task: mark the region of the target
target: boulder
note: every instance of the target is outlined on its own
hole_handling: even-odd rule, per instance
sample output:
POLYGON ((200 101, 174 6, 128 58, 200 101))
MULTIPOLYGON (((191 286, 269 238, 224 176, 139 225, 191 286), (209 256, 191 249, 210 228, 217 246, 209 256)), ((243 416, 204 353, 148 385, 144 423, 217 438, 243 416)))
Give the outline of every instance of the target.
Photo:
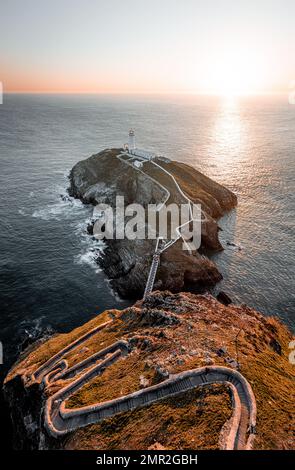
POLYGON ((232 301, 230 297, 224 291, 220 291, 216 297, 219 302, 227 306, 228 305, 232 303, 232 301))

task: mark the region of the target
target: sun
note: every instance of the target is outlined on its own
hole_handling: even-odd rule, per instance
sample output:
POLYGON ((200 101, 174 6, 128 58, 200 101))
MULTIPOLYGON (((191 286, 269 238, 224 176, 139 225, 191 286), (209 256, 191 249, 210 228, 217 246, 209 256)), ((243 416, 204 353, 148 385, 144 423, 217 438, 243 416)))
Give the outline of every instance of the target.
POLYGON ((233 97, 237 95, 244 95, 253 94, 261 91, 263 82, 263 70, 262 63, 258 56, 252 51, 248 50, 238 49, 224 52, 219 55, 218 59, 208 62, 207 70, 204 77, 204 81, 203 85, 205 92, 220 95, 227 97, 233 97))

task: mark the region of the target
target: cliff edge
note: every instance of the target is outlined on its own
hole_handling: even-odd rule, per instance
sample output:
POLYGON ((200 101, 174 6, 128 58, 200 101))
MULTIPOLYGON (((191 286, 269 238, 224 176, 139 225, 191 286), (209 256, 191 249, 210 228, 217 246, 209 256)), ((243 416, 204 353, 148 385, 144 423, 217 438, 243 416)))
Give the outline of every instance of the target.
POLYGON ((186 293, 173 294, 167 291, 157 291, 125 310, 109 310, 95 317, 87 323, 67 334, 59 334, 27 350, 13 367, 6 378, 4 388, 14 425, 16 447, 24 449, 150 449, 154 448, 175 449, 294 449, 294 422, 295 410, 294 389, 295 369, 288 359, 291 334, 275 317, 267 318, 245 305, 224 306, 211 296, 186 293))

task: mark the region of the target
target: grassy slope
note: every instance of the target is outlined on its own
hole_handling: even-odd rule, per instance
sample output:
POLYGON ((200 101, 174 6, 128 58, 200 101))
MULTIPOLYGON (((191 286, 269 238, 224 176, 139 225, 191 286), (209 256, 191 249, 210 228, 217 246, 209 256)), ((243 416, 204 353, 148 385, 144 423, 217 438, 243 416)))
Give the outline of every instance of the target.
POLYGON ((99 424, 90 426, 85 429, 77 431, 67 442, 65 446, 68 449, 141 449, 148 448, 157 442, 167 449, 188 449, 193 448, 218 449, 219 435, 225 421, 230 418, 231 414, 229 394, 225 387, 219 385, 205 389, 200 389, 181 394, 176 397, 163 400, 158 404, 154 404, 142 409, 135 410, 134 412, 122 413, 99 424))
MULTIPOLYGON (((71 333, 54 337, 35 350, 14 368, 8 378, 24 370, 31 371, 64 346, 98 324, 108 320, 111 312, 117 316, 113 324, 67 356, 70 366, 121 337, 126 339, 136 337, 136 347, 130 355, 108 368, 103 375, 90 382, 68 400, 67 406, 76 407, 113 398, 139 389, 143 377, 151 384, 159 381, 155 368, 159 365, 172 373, 199 367, 208 363, 226 365, 225 358, 217 356, 216 351, 222 346, 227 349, 226 356, 236 358, 235 338, 240 329, 238 345, 241 371, 252 385, 256 397, 258 409, 258 432, 255 444, 257 449, 295 448, 294 435, 295 398, 294 393, 295 368, 288 360, 289 351, 288 345, 292 337, 288 329, 274 318, 266 318, 246 306, 223 306, 211 297, 188 294, 172 295, 166 292, 153 294, 152 304, 143 310, 140 302, 133 307, 122 311, 105 312, 71 333), (158 311, 176 314, 180 323, 172 326, 156 325, 150 314, 158 311), (270 344, 274 338, 282 347, 282 355, 274 351, 270 344)), ((113 448, 144 448, 153 442, 162 440, 161 444, 169 448, 191 446, 191 438, 193 433, 196 448, 215 448, 221 427, 229 412, 229 404, 222 389, 216 395, 209 393, 207 399, 213 404, 205 409, 202 419, 191 420, 190 415, 196 417, 196 412, 192 410, 195 391, 185 394, 184 399, 173 398, 132 413, 125 413, 102 423, 79 430, 67 439, 67 446, 81 448, 87 446, 113 448), (161 430, 162 422, 167 424, 167 439, 160 438, 163 434, 161 430), (174 415, 171 423, 166 423, 166 416, 174 415), (182 411, 179 416, 179 403, 188 403, 182 406, 182 411), (190 421, 192 434, 187 429, 190 421), (113 430, 107 435, 108 425, 113 430)), ((64 384, 60 383, 54 386, 51 393, 64 384)))

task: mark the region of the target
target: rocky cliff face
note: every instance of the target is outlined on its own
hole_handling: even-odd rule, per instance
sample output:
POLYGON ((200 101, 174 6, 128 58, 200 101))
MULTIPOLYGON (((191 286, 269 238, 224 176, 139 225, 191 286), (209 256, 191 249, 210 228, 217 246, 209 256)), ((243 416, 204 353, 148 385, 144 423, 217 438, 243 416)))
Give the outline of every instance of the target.
POLYGON ((15 434, 15 447, 23 449, 147 449, 156 447, 164 449, 214 449, 223 448, 224 438, 232 422, 233 408, 229 389, 225 382, 195 388, 167 398, 161 398, 154 403, 132 410, 118 413, 97 423, 86 425, 77 421, 75 430, 59 437, 51 437, 45 425, 45 407, 51 397, 60 391, 66 395, 65 410, 73 410, 100 402, 116 399, 163 382, 170 376, 205 366, 223 366, 235 372, 237 367, 250 384, 256 397, 257 411, 257 422, 254 449, 295 449, 293 433, 295 410, 294 389, 295 369, 288 359, 291 334, 276 318, 266 318, 249 307, 233 305, 225 306, 209 295, 195 295, 188 293, 171 294, 167 291, 158 291, 125 310, 109 310, 95 317, 91 321, 67 334, 56 335, 29 348, 12 368, 5 380, 4 391, 10 408, 15 434), (97 356, 102 349, 109 347, 119 341, 128 344, 128 353, 83 382, 78 389, 76 385, 67 395, 63 391, 72 383, 76 383, 92 367, 104 359, 97 356), (57 354, 59 362, 51 364, 51 372, 39 376, 35 373, 52 359, 57 354))
MULTIPOLYGON (((118 159, 119 149, 108 149, 76 164, 70 174, 70 195, 79 198, 84 202, 93 204, 104 203, 115 206, 116 196, 124 196, 126 205, 136 202, 145 207, 149 204, 157 204, 165 200, 168 190, 170 194, 167 204, 174 203, 179 205, 186 202, 179 192, 175 183, 172 178, 159 168, 149 162, 145 162, 141 171, 118 159)), ((186 195, 195 203, 201 204, 206 221, 202 223, 202 251, 210 250, 217 251, 223 249, 218 239, 218 227, 216 219, 235 206, 237 202, 235 194, 188 166, 177 162, 157 159, 156 162, 172 174, 186 195)), ((106 240, 107 247, 102 258, 97 259, 112 282, 112 286, 117 290, 122 297, 141 298, 143 293, 155 247, 155 240, 129 240, 125 238, 121 240, 106 240)), ((214 284, 222 278, 214 263, 196 251, 191 255, 186 251, 182 250, 182 242, 178 241, 161 255, 161 262, 156 278, 155 289, 168 289, 173 292, 193 287, 198 288, 214 284)))

